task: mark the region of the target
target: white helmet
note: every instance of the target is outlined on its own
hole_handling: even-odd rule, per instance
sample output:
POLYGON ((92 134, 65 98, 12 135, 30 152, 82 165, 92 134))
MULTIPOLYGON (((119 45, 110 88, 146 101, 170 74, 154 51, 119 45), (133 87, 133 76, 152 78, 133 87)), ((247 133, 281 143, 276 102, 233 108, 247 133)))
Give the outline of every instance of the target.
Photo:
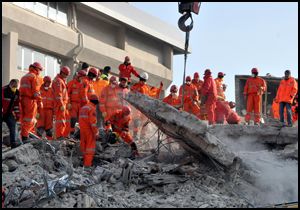
POLYGON ((149 76, 148 73, 144 72, 143 71, 140 75, 140 77, 146 80, 148 80, 149 76))

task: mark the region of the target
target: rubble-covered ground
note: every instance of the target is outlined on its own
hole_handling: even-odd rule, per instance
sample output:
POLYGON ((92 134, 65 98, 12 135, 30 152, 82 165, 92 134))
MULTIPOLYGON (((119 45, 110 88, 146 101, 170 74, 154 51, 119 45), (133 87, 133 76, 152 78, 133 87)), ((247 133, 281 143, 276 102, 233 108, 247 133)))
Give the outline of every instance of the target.
MULTIPOLYGON (((157 145, 158 137, 155 126, 149 128, 151 134, 138 145, 140 149, 141 157, 134 159, 129 158, 131 154, 130 149, 126 144, 105 145, 98 142, 93 169, 89 172, 82 167, 82 159, 79 149, 79 141, 72 139, 59 141, 34 140, 30 142, 12 150, 8 147, 2 145, 2 185, 6 190, 6 196, 5 203, 6 207, 92 207, 196 207, 257 207, 280 201, 282 195, 278 193, 272 194, 278 186, 283 188, 277 190, 285 194, 286 199, 298 196, 298 160, 279 160, 282 162, 272 162, 272 151, 255 147, 255 151, 239 150, 242 158, 250 165, 257 168, 256 174, 262 175, 256 180, 251 180, 251 175, 245 180, 246 175, 238 171, 230 172, 221 169, 211 161, 206 158, 199 160, 189 155, 170 139, 163 135, 159 135, 161 143, 157 145), (282 183, 282 175, 275 174, 279 168, 286 170, 287 181, 282 183), (281 184, 272 186, 271 180, 279 182, 281 184), (258 188, 257 185, 263 185, 263 188, 258 188), (296 185, 291 187, 291 181, 296 185), (252 155, 254 154, 261 154, 264 156, 252 155), (295 173, 292 177, 290 173, 295 173), (276 197, 274 201, 272 195, 276 197)), ((4 138, 8 134, 6 126, 2 124, 2 134, 4 138)), ((290 200, 282 200, 283 203, 290 200)))

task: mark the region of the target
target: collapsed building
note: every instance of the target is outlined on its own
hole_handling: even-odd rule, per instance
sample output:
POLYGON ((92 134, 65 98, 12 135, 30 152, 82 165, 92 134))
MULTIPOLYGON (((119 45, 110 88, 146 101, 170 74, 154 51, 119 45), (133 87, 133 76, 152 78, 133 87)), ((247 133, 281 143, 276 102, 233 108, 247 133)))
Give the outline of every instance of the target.
MULTIPOLYGON (((94 169, 90 172, 84 171, 81 164, 82 160, 79 150, 79 139, 66 139, 62 141, 54 141, 40 140, 32 138, 31 142, 11 150, 7 147, 2 146, 2 183, 6 190, 4 205, 8 207, 178 207, 255 207, 271 205, 277 203, 298 201, 298 130, 294 127, 278 127, 275 122, 271 125, 254 126, 246 125, 218 125, 210 126, 204 121, 200 121, 190 114, 178 110, 158 100, 139 94, 129 94, 125 99, 152 121, 148 125, 153 132, 142 144, 138 145, 141 151, 142 157, 130 160, 130 148, 124 143, 113 144, 97 141, 96 155, 94 161, 94 169), (149 142, 147 149, 142 145, 149 142)), ((8 135, 4 132, 3 141, 7 141, 8 135)))

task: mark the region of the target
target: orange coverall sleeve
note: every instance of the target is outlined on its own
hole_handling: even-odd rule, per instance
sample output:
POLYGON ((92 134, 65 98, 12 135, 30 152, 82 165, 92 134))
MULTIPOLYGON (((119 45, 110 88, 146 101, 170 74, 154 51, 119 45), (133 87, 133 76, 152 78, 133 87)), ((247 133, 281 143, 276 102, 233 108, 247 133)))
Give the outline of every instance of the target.
POLYGON ((246 95, 247 95, 248 91, 248 81, 247 79, 245 86, 244 85, 244 90, 243 94, 246 95))
POLYGON ((39 83, 39 79, 38 77, 34 77, 34 79, 32 81, 32 91, 33 97, 37 100, 38 108, 42 107, 41 106, 42 101, 42 97, 40 91, 40 87, 41 85, 39 83))
POLYGON ((298 85, 296 80, 294 78, 293 85, 290 95, 294 98, 298 91, 298 85))
POLYGON ((64 105, 63 98, 63 87, 62 83, 57 80, 53 85, 54 93, 54 100, 55 100, 58 107, 60 107, 64 105))
POLYGON ((133 66, 132 65, 131 72, 132 73, 137 77, 139 77, 139 75, 137 71, 135 70, 133 66))

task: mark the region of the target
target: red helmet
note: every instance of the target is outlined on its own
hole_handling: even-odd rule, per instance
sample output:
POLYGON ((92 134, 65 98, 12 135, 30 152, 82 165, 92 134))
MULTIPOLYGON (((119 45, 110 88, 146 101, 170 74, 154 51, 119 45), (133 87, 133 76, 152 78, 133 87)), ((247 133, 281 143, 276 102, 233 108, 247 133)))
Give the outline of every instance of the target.
POLYGON ((122 111, 122 113, 126 116, 130 114, 131 112, 131 108, 128 106, 123 106, 122 111))
POLYGON ((176 85, 172 85, 170 89, 170 92, 177 92, 178 91, 178 87, 176 85))
POLYGON ((93 73, 94 75, 98 76, 98 74, 99 70, 97 68, 91 67, 89 70, 89 72, 93 73))
POLYGON ((97 95, 96 94, 92 94, 89 96, 89 100, 93 100, 98 101, 99 100, 97 95))
POLYGON ((83 70, 81 70, 77 72, 77 74, 79 77, 84 76, 88 75, 87 74, 87 71, 83 70))
POLYGON ((251 73, 258 73, 258 69, 256 68, 252 68, 251 73))
POLYGON ((212 73, 210 69, 206 69, 204 73, 204 75, 211 75, 211 73, 212 73))
POLYGON ((117 82, 117 80, 115 76, 111 76, 111 78, 109 80, 110 83, 112 83, 116 84, 117 82))
POLYGON ((38 62, 34 62, 34 63, 30 65, 31 68, 31 66, 40 70, 41 72, 43 69, 42 65, 38 62))
POLYGON ((222 72, 220 72, 219 71, 218 76, 225 76, 226 74, 222 72))
POLYGON ((45 76, 43 79, 43 81, 44 83, 49 82, 51 83, 51 77, 49 76, 45 76))
POLYGON ((69 67, 67 66, 63 66, 60 71, 61 72, 67 75, 68 77, 70 75, 71 71, 69 67))
POLYGON ((194 79, 195 79, 199 78, 199 74, 200 73, 196 72, 194 74, 194 79))
POLYGON ((189 76, 186 77, 186 82, 189 81, 191 81, 191 77, 189 76))

